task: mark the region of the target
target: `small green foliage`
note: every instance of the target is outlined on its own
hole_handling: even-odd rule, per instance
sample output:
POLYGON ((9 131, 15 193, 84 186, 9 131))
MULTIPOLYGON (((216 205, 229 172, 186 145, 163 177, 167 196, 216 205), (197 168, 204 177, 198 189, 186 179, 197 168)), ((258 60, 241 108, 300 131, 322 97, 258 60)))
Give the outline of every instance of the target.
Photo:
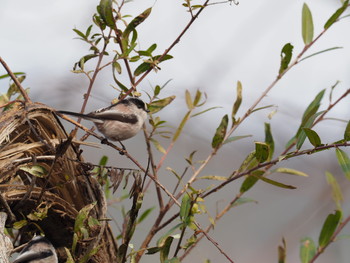
POLYGON ((286 243, 284 237, 282 240, 282 245, 278 246, 278 263, 285 263, 286 261, 286 243))
POLYGON ((104 23, 106 25, 111 28, 115 29, 115 22, 113 12, 113 5, 112 7, 113 1, 111 0, 100 0, 100 4, 97 7, 98 15, 99 13, 100 17, 104 23))
POLYGON ((325 22, 324 28, 327 29, 334 24, 347 8, 348 4, 349 4, 349 0, 345 0, 342 6, 343 7, 341 7, 330 17, 326 23, 325 22))
POLYGON ((32 175, 40 178, 44 178, 47 174, 47 170, 43 166, 39 165, 34 165, 32 166, 21 166, 19 169, 28 173, 32 175))
POLYGON ((323 225, 322 229, 320 233, 319 240, 319 247, 325 247, 330 242, 333 235, 337 227, 340 222, 342 216, 342 212, 338 210, 336 210, 334 214, 329 214, 326 219, 323 225))
POLYGON ((317 147, 321 145, 322 145, 321 140, 318 134, 313 130, 309 128, 303 128, 303 130, 308 138, 310 142, 313 146, 317 147))
POLYGON ((233 126, 236 120, 236 114, 239 109, 242 102, 242 85, 240 81, 238 81, 237 84, 236 90, 237 94, 236 99, 233 105, 231 116, 232 122, 232 124, 233 126))
POLYGON ((350 160, 347 154, 342 150, 337 148, 335 151, 336 151, 336 156, 338 160, 338 162, 344 173, 347 179, 350 180, 350 160))
POLYGON ((313 40, 314 30, 312 14, 307 4, 305 3, 303 4, 302 13, 302 34, 303 40, 305 45, 309 45, 313 40))
POLYGON ((261 142, 255 142, 255 156, 259 163, 265 162, 269 157, 270 153, 269 152, 269 145, 265 143, 261 142))
POLYGON ((154 101, 149 105, 148 106, 148 110, 150 110, 151 114, 157 113, 158 112, 170 104, 176 97, 174 96, 168 96, 170 97, 166 97, 166 98, 154 101))
POLYGON ((269 149, 269 154, 267 160, 267 161, 271 161, 272 158, 274 153, 274 146, 275 148, 273 136, 271 131, 271 127, 269 123, 265 123, 265 143, 268 145, 269 149))
POLYGON ((341 204, 343 200, 343 195, 340 187, 336 179, 330 172, 326 172, 325 174, 326 174, 327 183, 331 186, 332 192, 332 197, 337 207, 337 210, 342 210, 341 208, 341 204))
POLYGON ((347 124, 346 128, 344 132, 344 140, 346 141, 350 141, 350 119, 347 124))
POLYGON ((180 209, 180 219, 186 224, 190 223, 189 222, 189 219, 192 205, 192 201, 190 195, 186 193, 185 193, 182 199, 180 209))
POLYGON ((316 253, 316 247, 314 241, 310 238, 307 237, 301 240, 300 253, 300 257, 301 263, 309 263, 316 253))
POLYGON ((280 75, 287 69, 292 57, 293 47, 294 46, 289 43, 285 44, 281 51, 281 63, 279 71, 279 75, 280 75))
POLYGON ((241 136, 233 136, 226 139, 223 143, 224 144, 225 144, 236 141, 242 139, 250 137, 252 137, 252 135, 243 135, 241 136))
POLYGON ((278 167, 280 168, 277 168, 271 171, 271 173, 282 173, 295 175, 299 176, 308 177, 308 174, 305 173, 294 169, 282 167, 278 167))
POLYGON ((224 115, 222 119, 220 124, 216 130, 215 134, 212 140, 212 147, 217 149, 218 148, 221 146, 224 140, 226 133, 228 125, 228 114, 224 115))
POLYGON ((148 8, 143 12, 132 20, 128 25, 124 31, 123 34, 123 38, 126 39, 128 38, 130 33, 135 30, 135 28, 147 19, 147 18, 150 14, 152 10, 152 8, 148 8))
POLYGON ((250 173, 253 175, 249 175, 243 182, 240 189, 240 192, 243 193, 247 192, 250 188, 252 188, 259 179, 258 176, 261 176, 265 173, 262 171, 258 171, 260 170, 250 173), (254 176, 255 175, 257 176, 254 176))

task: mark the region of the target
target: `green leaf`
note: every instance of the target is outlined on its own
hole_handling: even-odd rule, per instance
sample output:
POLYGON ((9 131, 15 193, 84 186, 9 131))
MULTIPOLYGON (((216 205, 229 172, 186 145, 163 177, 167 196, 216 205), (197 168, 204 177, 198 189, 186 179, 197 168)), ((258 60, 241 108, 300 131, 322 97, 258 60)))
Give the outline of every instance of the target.
POLYGON ((101 18, 105 24, 111 28, 115 29, 115 22, 113 14, 113 7, 112 5, 113 1, 111 0, 101 0, 99 5, 97 6, 97 10, 101 18))
POLYGON ((86 39, 86 36, 83 34, 85 33, 83 33, 77 29, 73 29, 74 32, 79 36, 84 39, 86 39))
POLYGON ((278 246, 278 263, 285 263, 286 261, 286 243, 284 237, 282 240, 282 245, 278 246))
POLYGON ((231 117, 233 121, 232 122, 232 126, 234 123, 235 117, 238 110, 242 102, 242 85, 240 81, 237 81, 237 86, 236 88, 237 96, 233 106, 231 117))
POLYGON ((182 221, 183 222, 187 224, 188 222, 188 218, 190 215, 191 205, 192 201, 189 195, 190 194, 185 193, 182 199, 181 205, 180 208, 180 218, 182 221))
POLYGON ((152 8, 148 8, 143 12, 132 20, 128 25, 124 31, 123 34, 123 38, 127 39, 128 38, 130 33, 140 24, 145 21, 145 20, 150 14, 152 10, 152 8))
POLYGON ((150 139, 158 151, 164 154, 166 153, 166 151, 163 146, 159 143, 160 142, 152 138, 150 138, 150 139))
POLYGON ((227 179, 227 177, 223 176, 207 175, 209 176, 204 176, 197 178, 200 179, 214 180, 219 181, 226 181, 227 179))
POLYGON ((142 63, 135 69, 134 74, 136 76, 138 76, 152 68, 152 67, 151 63, 145 62, 142 63))
POLYGON ((285 44, 281 51, 281 63, 279 71, 280 76, 286 69, 287 69, 292 57, 293 47, 294 46, 289 43, 285 44))
POLYGON ((253 187, 258 180, 259 180, 259 176, 261 176, 266 172, 258 170, 257 171, 253 171, 243 182, 240 188, 240 193, 244 193, 246 192, 253 187))
POLYGON ((177 140, 181 133, 186 123, 189 119, 190 117, 191 111, 188 111, 185 116, 184 116, 182 120, 173 137, 172 142, 175 142, 177 140))
POLYGON ((350 119, 347 124, 346 128, 344 132, 344 140, 346 141, 350 141, 350 119))
POLYGON ((47 175, 47 171, 44 166, 38 165, 34 165, 32 166, 23 166, 19 168, 19 169, 28 173, 32 175, 40 178, 44 178, 45 175, 47 175))
POLYGON ((233 136, 226 139, 223 143, 224 144, 232 142, 245 138, 252 137, 252 135, 244 135, 242 136, 233 136))
POLYGON ((215 109, 220 108, 222 107, 215 106, 213 107, 211 107, 207 109, 192 115, 190 116, 193 117, 194 117, 202 114, 209 111, 215 109))
POLYGON ((350 180, 350 160, 348 156, 343 150, 336 148, 336 154, 338 161, 338 162, 342 169, 347 179, 350 180))
POLYGON ((115 70, 118 74, 120 74, 122 73, 122 69, 120 63, 119 63, 115 61, 115 62, 112 63, 112 67, 114 71, 115 70))
POLYGON ((302 124, 302 125, 299 129, 296 136, 297 136, 296 141, 296 148, 299 149, 300 149, 304 142, 306 138, 306 134, 303 128, 308 128, 312 127, 313 124, 316 118, 324 112, 324 110, 313 115, 308 119, 307 120, 305 124, 302 124))
POLYGON ((330 242, 333 235, 341 219, 342 215, 341 211, 337 210, 336 210, 334 214, 329 214, 326 219, 323 225, 319 238, 319 247, 324 247, 330 242))
POLYGON ((279 167, 279 168, 272 170, 271 173, 282 173, 295 175, 299 176, 308 177, 308 174, 305 173, 294 169, 289 168, 279 167))
POLYGON ((321 142, 321 140, 318 134, 313 130, 309 128, 303 128, 303 130, 308 138, 311 144, 316 147, 322 145, 321 142))
POLYGON ((165 239, 165 240, 163 245, 160 251, 160 261, 161 263, 165 263, 168 259, 168 257, 171 245, 174 238, 175 237, 169 236, 165 239))
POLYGON ((147 218, 147 217, 155 208, 156 207, 152 207, 147 209, 139 216, 139 217, 137 221, 137 224, 140 224, 143 220, 147 218))
POLYGON ((299 60, 299 64, 302 61, 312 57, 319 54, 334 50, 338 49, 342 49, 344 47, 333 47, 331 48, 330 48, 316 52, 309 55, 299 60))
POLYGON ((301 240, 300 253, 300 257, 301 263, 309 263, 316 253, 316 247, 314 241, 310 238, 307 237, 301 240))
POLYGON ((271 130, 271 127, 269 123, 265 123, 265 142, 269 147, 269 154, 267 160, 268 161, 270 161, 272 159, 274 151, 274 142, 271 130))
POLYGON ((324 29, 327 29, 337 21, 337 20, 343 13, 347 8, 348 3, 349 5, 349 0, 347 0, 343 3, 342 7, 339 8, 328 20, 325 24, 324 27, 324 29))
POLYGON ((249 198, 240 197, 239 199, 230 206, 231 208, 235 207, 249 203, 253 203, 257 204, 258 202, 256 200, 249 198))
MULTIPOLYGON (((25 73, 23 72, 14 72, 13 74, 16 76, 21 75, 25 75, 25 73)), ((11 76, 8 74, 3 74, 5 75, 0 75, 0 79, 7 78, 11 76)))
POLYGON ((85 228, 84 225, 85 220, 87 220, 90 212, 94 207, 96 203, 91 203, 82 208, 79 212, 75 220, 74 229, 74 233, 78 233, 82 231, 83 228, 85 228))
POLYGON ((261 142, 255 142, 255 156, 259 163, 265 162, 269 157, 269 145, 265 143, 261 142))
POLYGON ((304 127, 305 123, 317 112, 320 106, 320 104, 325 92, 325 88, 318 93, 314 99, 308 106, 303 115, 302 120, 302 125, 300 126, 304 127))
POLYGON ((313 22, 312 14, 307 4, 305 3, 303 4, 302 13, 302 35, 305 46, 306 45, 310 44, 313 40, 314 29, 313 22))
POLYGON ((186 103, 189 110, 192 110, 194 107, 191 96, 190 92, 186 89, 185 94, 186 103))
POLYGON ((165 107, 169 105, 169 104, 177 97, 173 95, 173 96, 166 97, 166 98, 155 101, 154 101, 149 105, 148 106, 148 110, 153 114, 158 112, 164 108, 165 107))
POLYGON ((196 106, 198 106, 198 102, 199 103, 202 96, 202 92, 201 92, 197 89, 195 97, 193 101, 193 105, 196 106))
POLYGON ((228 123, 228 114, 224 115, 222 119, 220 124, 216 130, 216 132, 212 140, 212 147, 215 148, 219 148, 222 144, 224 140, 224 138, 226 134, 228 123))
POLYGON ((290 189, 295 189, 297 188, 291 185, 287 185, 273 180, 263 176, 259 176, 258 179, 262 180, 262 181, 267 183, 281 188, 290 189))
POLYGON ((343 201, 343 197, 341 189, 336 179, 331 173, 326 171, 326 175, 327 183, 331 186, 332 190, 332 197, 335 203, 336 203, 337 209, 341 211, 341 202, 343 201))

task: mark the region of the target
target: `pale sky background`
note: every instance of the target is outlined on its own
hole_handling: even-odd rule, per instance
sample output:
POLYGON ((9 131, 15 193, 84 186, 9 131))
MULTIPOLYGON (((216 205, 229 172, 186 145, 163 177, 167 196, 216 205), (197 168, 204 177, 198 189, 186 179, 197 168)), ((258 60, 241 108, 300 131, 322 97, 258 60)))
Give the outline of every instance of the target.
MULTIPOLYGON (((164 167, 171 166, 181 172, 184 166, 183 156, 187 156, 195 149, 199 150, 198 159, 204 158, 209 154, 211 139, 222 116, 230 112, 235 96, 236 81, 240 80, 243 85, 243 102, 238 115, 242 115, 274 79, 280 65, 280 51, 284 44, 290 42, 294 45, 294 56, 304 48, 301 33, 301 12, 303 1, 291 1, 271 0, 261 1, 241 0, 238 6, 226 4, 211 6, 204 11, 170 54, 175 58, 160 65, 161 69, 158 73, 152 72, 139 87, 140 92, 149 91, 151 86, 162 85, 172 78, 162 96, 177 95, 177 100, 160 114, 175 127, 185 113, 184 102, 184 89, 195 92, 196 88, 206 92, 208 96, 206 107, 219 106, 223 107, 194 119, 186 128, 183 136, 164 167)), ((323 221, 335 208, 324 175, 325 170, 332 172, 341 183, 345 200, 349 200, 349 184, 337 164, 334 149, 315 155, 293 159, 281 164, 281 166, 302 170, 311 176, 305 178, 283 175, 272 175, 273 179, 297 186, 295 191, 280 189, 261 182, 244 196, 258 200, 259 204, 250 204, 231 210, 210 234, 236 263, 265 262, 277 262, 277 246, 281 244, 282 236, 287 240, 287 262, 299 262, 299 240, 307 235, 317 240, 323 221)), ((85 30, 91 23, 91 18, 98 1, 75 0, 47 1, 1 0, 0 15, 0 55, 14 71, 25 71, 28 76, 23 86, 31 88, 31 99, 59 109, 78 111, 88 82, 84 77, 70 72, 74 63, 82 56, 88 54, 88 46, 75 38, 74 28, 85 30)), ((264 100, 260 106, 275 104, 279 109, 270 121, 267 117, 271 110, 260 111, 249 118, 237 131, 236 135, 250 134, 254 136, 225 146, 204 173, 228 176, 233 169, 237 169, 240 163, 253 148, 253 141, 264 141, 264 122, 271 122, 277 154, 298 128, 303 111, 320 90, 331 87, 336 81, 341 81, 334 93, 335 99, 350 87, 350 36, 348 32, 350 21, 348 17, 336 24, 311 49, 308 54, 336 46, 343 48, 316 56, 302 63, 289 72, 264 100)), ((124 14, 136 15, 153 5, 152 15, 138 28, 141 48, 146 48, 154 43, 158 44, 157 52, 161 54, 180 33, 189 20, 189 14, 182 5, 182 1, 144 1, 136 0, 125 5, 124 14)), ((110 86, 113 81, 108 68, 99 77, 88 105, 88 110, 106 106, 117 94, 110 86)), ((312 11, 316 36, 323 28, 324 23, 340 5, 340 0, 323 1, 311 0, 306 2, 312 11)), ((344 263, 349 261, 349 240, 342 240, 330 246, 317 262, 322 263, 331 262, 344 263)), ((204 240, 184 262, 203 262, 207 257, 214 262, 227 262, 211 243, 204 240)), ((345 122, 327 121, 315 128, 324 143, 335 141, 343 135, 345 122)), ((127 167, 131 163, 118 155, 105 148, 100 150, 85 148, 84 153, 87 160, 97 162, 103 154, 110 155, 112 165, 127 167)), ((211 212, 215 214, 215 200, 220 200, 219 206, 232 199, 238 192, 241 181, 236 182, 207 201, 211 212)), ((146 166, 145 149, 142 134, 125 143, 129 151, 146 166)), ((350 115, 350 99, 346 98, 329 116, 348 120, 350 115)), ((139 227, 138 235, 133 241, 137 247, 148 230, 149 221, 139 227)), ((170 188, 175 179, 164 169, 161 181, 170 188)), ((152 206, 155 202, 153 194, 145 197, 144 209, 152 206)), ((0 92, 6 92, 8 81, 0 81, 0 92)), ((344 202, 344 215, 350 214, 350 206, 344 202)), ((145 256, 142 262, 156 262, 152 256, 145 256)), ((350 229, 348 225, 341 233, 349 235, 350 229)), ((4 74, 4 70, 0 68, 0 75, 4 74)), ((93 63, 87 63, 92 69, 93 63)), ((126 74, 120 78, 126 80, 126 74)), ((306 143, 304 147, 311 147, 306 143)))

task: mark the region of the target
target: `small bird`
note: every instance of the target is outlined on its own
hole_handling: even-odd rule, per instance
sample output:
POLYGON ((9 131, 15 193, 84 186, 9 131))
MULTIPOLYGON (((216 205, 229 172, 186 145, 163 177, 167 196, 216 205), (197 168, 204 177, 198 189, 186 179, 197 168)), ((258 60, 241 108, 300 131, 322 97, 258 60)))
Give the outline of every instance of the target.
POLYGON ((97 110, 87 114, 82 114, 73 112, 65 111, 57 111, 58 113, 70 115, 80 117, 87 120, 93 121, 99 131, 108 139, 115 141, 122 141, 130 138, 136 135, 142 127, 147 117, 148 110, 145 103, 141 100, 132 96, 131 98, 124 99, 108 107, 97 110))
POLYGON ((20 253, 19 255, 13 263, 58 263, 58 260, 57 255, 55 249, 51 243, 48 239, 42 236, 35 236, 23 249, 20 253))

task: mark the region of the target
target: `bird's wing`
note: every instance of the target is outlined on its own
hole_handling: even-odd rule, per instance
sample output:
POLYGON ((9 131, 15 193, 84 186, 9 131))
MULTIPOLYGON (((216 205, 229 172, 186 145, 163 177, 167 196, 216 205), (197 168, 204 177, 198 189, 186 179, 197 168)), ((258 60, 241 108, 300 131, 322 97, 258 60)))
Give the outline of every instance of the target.
POLYGON ((136 115, 134 114, 123 114, 116 111, 110 110, 106 111, 98 112, 93 112, 87 115, 89 117, 94 119, 103 120, 110 120, 121 121, 119 122, 134 124, 138 122, 138 119, 136 115))
POLYGON ((29 262, 33 260, 37 260, 46 258, 53 255, 53 252, 50 250, 45 250, 43 251, 38 252, 32 251, 27 251, 24 253, 19 255, 13 263, 24 263, 29 262))

